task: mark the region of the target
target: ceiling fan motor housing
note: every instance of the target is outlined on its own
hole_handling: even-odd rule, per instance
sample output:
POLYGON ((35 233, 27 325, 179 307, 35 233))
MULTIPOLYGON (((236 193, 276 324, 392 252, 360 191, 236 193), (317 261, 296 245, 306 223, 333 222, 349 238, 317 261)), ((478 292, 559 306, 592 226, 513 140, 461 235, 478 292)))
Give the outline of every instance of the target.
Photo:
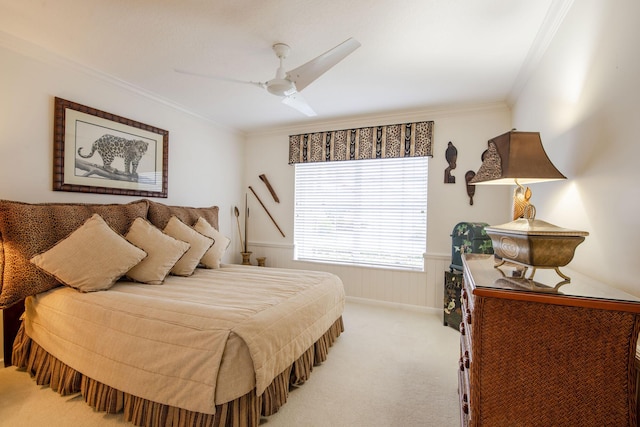
POLYGON ((267 90, 272 94, 279 96, 288 96, 296 92, 296 88, 294 83, 286 78, 286 72, 284 68, 283 60, 290 54, 290 47, 283 43, 275 43, 272 47, 280 61, 280 65, 276 72, 275 78, 267 82, 266 85, 267 90))
POLYGON ((266 86, 268 91, 273 94, 279 96, 286 96, 290 95, 296 91, 296 87, 292 81, 285 79, 275 78, 267 82, 266 86))

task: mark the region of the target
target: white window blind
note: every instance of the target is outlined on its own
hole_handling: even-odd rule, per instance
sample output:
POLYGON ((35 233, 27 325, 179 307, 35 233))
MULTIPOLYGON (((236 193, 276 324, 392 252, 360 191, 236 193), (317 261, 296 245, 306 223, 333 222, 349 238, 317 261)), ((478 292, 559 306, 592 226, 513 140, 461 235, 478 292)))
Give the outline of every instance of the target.
POLYGON ((418 270, 423 271, 423 255, 426 249, 426 222, 428 157, 423 157, 305 163, 295 164, 295 210, 294 229, 295 259, 301 260, 418 270))

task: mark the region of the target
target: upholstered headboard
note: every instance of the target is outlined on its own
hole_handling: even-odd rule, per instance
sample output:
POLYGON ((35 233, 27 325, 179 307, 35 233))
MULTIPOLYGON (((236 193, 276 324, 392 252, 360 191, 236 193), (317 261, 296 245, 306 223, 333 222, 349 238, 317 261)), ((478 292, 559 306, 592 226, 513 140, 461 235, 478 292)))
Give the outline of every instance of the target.
POLYGON ((5 365, 11 361, 11 345, 17 331, 18 319, 22 312, 24 298, 60 286, 59 282, 33 265, 29 260, 36 254, 44 252, 66 237, 80 226, 96 212, 117 232, 124 235, 137 217, 142 217, 147 219, 158 228, 163 229, 173 214, 190 226, 202 217, 217 230, 219 208, 215 206, 202 208, 171 206, 149 200, 143 199, 124 204, 88 204, 52 203, 32 204, 14 201, 0 200, 0 309, 3 309, 5 352, 5 365))
POLYGON ((149 203, 146 199, 126 204, 60 204, 56 203, 32 204, 2 200, 0 204, 0 232, 2 248, 0 256, 0 308, 6 308, 27 296, 48 290, 59 285, 55 279, 38 268, 29 261, 34 255, 46 251, 79 227, 94 213, 99 213, 116 232, 124 234, 136 217, 147 217, 149 203))
POLYGON ((199 208, 180 206, 169 206, 161 203, 155 202, 149 200, 148 220, 159 229, 164 229, 171 216, 176 216, 186 224, 191 225, 195 224, 199 217, 202 217, 217 230, 219 230, 218 219, 219 208, 216 206, 199 208))

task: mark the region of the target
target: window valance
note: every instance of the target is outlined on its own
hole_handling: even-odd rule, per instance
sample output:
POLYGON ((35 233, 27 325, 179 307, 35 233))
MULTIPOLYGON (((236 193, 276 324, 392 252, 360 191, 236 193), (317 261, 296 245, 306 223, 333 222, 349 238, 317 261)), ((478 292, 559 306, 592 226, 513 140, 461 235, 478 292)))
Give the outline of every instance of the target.
POLYGON ((369 127, 294 135, 289 135, 289 164, 302 163, 383 158, 416 157, 432 156, 432 143, 433 121, 419 122, 369 127))

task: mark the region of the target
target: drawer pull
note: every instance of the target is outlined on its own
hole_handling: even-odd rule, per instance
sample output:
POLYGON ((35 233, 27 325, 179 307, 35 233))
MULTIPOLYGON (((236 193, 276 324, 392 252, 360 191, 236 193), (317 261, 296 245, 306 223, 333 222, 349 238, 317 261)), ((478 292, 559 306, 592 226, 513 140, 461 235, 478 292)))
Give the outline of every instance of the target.
POLYGON ((472 322, 471 318, 471 314, 470 310, 467 309, 466 312, 466 322, 469 324, 473 323, 472 322))
POLYGON ((465 368, 465 363, 464 365, 463 359, 461 356, 459 360, 459 365, 460 371, 464 372, 465 368))
POLYGON ((465 351, 463 360, 464 366, 467 369, 469 369, 470 363, 469 352, 467 351, 465 351))
POLYGON ((460 324, 460 332, 463 337, 466 334, 465 329, 465 324, 466 323, 462 322, 460 324))

